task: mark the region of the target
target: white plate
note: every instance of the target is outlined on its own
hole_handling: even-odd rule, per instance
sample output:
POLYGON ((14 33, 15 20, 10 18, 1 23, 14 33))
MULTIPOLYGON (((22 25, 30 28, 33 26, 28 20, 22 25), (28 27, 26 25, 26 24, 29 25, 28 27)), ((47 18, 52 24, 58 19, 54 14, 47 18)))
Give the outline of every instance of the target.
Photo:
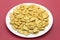
MULTIPOLYGON (((6 16, 6 24, 8 29, 14 34, 21 37, 29 38, 33 38, 44 35, 46 33, 51 29, 53 22, 53 18, 51 12, 45 7, 41 5, 33 3, 22 3, 26 5, 34 4, 38 6, 39 6, 47 11, 49 16, 49 22, 48 27, 47 25, 44 31, 40 31, 38 34, 34 35, 35 34, 31 34, 27 36, 26 36, 22 34, 20 34, 16 31, 12 29, 12 27, 9 22, 10 22, 10 17, 9 16, 10 12, 12 12, 15 7, 16 9, 16 6, 12 8, 11 11, 10 9, 6 16)), ((18 5, 17 6, 22 5, 20 4, 18 5)))

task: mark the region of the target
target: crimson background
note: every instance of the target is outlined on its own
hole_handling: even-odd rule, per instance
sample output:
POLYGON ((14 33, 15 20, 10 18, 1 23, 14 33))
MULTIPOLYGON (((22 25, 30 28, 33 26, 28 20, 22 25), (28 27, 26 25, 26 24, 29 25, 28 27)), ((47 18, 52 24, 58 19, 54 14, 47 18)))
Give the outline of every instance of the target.
POLYGON ((60 40, 60 0, 0 0, 0 40, 60 40), (54 18, 54 22, 51 30, 46 34, 40 37, 35 38, 31 39, 23 38, 17 36, 11 33, 7 28, 5 22, 5 18, 7 13, 13 6, 23 3, 31 3, 29 2, 40 4, 48 8, 52 13, 54 18))

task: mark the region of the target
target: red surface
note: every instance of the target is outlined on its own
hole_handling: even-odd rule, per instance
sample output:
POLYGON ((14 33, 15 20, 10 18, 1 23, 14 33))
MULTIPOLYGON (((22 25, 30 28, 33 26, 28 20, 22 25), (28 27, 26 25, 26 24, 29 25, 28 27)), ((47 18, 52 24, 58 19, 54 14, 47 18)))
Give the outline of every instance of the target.
POLYGON ((59 19, 60 13, 59 9, 60 11, 60 0, 0 0, 0 40, 60 40, 60 23, 59 25, 60 21, 60 17, 59 19), (40 37, 32 39, 22 38, 15 35, 10 32, 7 28, 5 22, 5 17, 8 11, 14 6, 18 4, 24 3, 28 3, 31 2, 41 4, 46 7, 52 12, 54 19, 54 23, 51 30, 46 34, 40 37))

